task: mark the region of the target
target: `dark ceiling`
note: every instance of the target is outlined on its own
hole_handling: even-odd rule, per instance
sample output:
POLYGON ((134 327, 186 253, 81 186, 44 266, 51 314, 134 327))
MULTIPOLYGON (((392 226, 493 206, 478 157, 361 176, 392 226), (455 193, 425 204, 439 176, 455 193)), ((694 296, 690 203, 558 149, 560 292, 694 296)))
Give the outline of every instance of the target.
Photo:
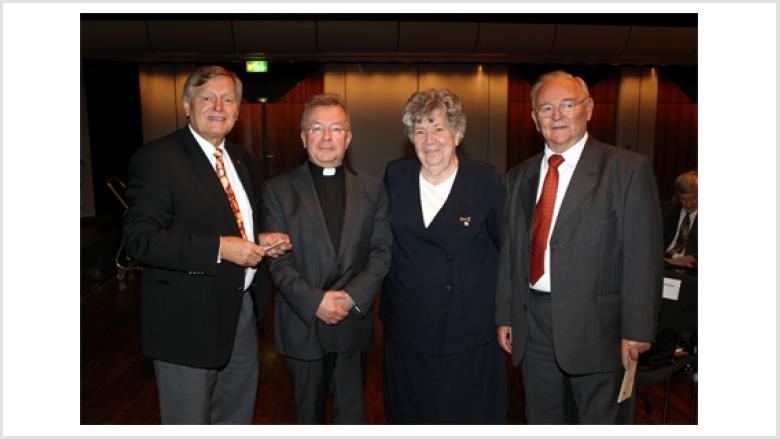
POLYGON ((697 65, 697 14, 81 14, 81 52, 83 58, 139 61, 144 62, 241 62, 247 59, 267 59, 275 61, 351 62, 571 63, 651 65, 697 65))

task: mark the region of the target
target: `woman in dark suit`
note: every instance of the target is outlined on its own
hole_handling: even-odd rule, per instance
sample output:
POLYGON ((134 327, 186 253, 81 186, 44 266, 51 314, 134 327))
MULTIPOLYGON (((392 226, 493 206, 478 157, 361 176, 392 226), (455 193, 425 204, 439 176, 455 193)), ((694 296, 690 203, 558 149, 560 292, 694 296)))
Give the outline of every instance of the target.
POLYGON ((496 424, 505 422, 507 405, 506 379, 502 353, 495 339, 494 310, 498 246, 505 192, 498 171, 490 165, 468 159, 455 152, 464 135, 466 123, 460 98, 447 90, 429 90, 413 94, 405 106, 402 119, 407 135, 414 144, 416 156, 392 162, 387 166, 385 178, 390 204, 390 220, 394 238, 392 264, 383 289, 380 313, 384 326, 384 369, 385 407, 388 422, 406 424, 496 424))

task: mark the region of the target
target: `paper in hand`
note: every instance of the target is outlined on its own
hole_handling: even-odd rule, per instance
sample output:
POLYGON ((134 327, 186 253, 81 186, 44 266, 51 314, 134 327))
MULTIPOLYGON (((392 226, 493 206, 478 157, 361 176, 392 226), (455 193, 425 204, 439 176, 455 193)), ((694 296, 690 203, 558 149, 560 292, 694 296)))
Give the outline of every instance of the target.
POLYGON ((629 356, 629 363, 628 367, 625 371, 617 401, 618 404, 630 398, 633 392, 635 376, 636 375, 637 361, 629 356))
POLYGON ((281 241, 266 247, 264 247, 264 251, 268 251, 278 247, 282 245, 286 244, 290 241, 282 240, 284 241, 281 241))

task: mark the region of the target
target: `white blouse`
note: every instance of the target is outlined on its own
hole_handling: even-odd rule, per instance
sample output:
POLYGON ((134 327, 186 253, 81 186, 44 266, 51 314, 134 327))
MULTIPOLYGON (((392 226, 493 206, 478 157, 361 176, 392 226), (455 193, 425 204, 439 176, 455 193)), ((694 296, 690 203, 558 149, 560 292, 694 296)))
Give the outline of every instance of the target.
POLYGON ((446 201, 452 188, 458 170, 456 168, 455 172, 445 180, 440 183, 435 185, 430 183, 423 176, 421 172, 419 178, 420 196, 422 208, 422 212, 425 226, 427 228, 446 201))

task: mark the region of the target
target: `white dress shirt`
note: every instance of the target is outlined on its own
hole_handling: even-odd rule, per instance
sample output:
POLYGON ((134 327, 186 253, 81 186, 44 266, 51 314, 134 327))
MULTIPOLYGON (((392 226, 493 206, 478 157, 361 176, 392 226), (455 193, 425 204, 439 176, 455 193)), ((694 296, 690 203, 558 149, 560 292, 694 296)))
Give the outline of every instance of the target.
MULTIPOLYGON (((588 137, 587 131, 581 140, 575 144, 562 154, 564 160, 558 167, 559 178, 553 214, 550 227, 550 232, 547 238, 547 243, 544 256, 544 265, 545 269, 543 274, 536 284, 531 285, 532 288, 540 291, 551 292, 550 261, 550 239, 553 233, 559 212, 563 199, 583 150, 588 137)), ((536 200, 537 204, 540 197, 549 165, 548 160, 551 155, 556 154, 545 143, 544 156, 541 165, 540 178, 537 190, 536 200)))
MULTIPOLYGON (((223 160, 227 177, 238 203, 241 214, 244 224, 245 231, 248 240, 255 242, 255 235, 253 226, 253 212, 248 198, 230 157, 228 152, 225 148, 225 142, 223 138, 223 142, 219 146, 223 152, 223 160)), ((216 174, 216 159, 214 152, 216 147, 201 136, 193 129, 191 125, 188 125, 190 130, 209 161, 216 174)), ((252 268, 247 268, 245 272, 245 280, 244 287, 245 291, 250 286, 255 275, 256 269, 252 268)), ((221 260, 218 255, 217 261, 221 264, 221 260)))

